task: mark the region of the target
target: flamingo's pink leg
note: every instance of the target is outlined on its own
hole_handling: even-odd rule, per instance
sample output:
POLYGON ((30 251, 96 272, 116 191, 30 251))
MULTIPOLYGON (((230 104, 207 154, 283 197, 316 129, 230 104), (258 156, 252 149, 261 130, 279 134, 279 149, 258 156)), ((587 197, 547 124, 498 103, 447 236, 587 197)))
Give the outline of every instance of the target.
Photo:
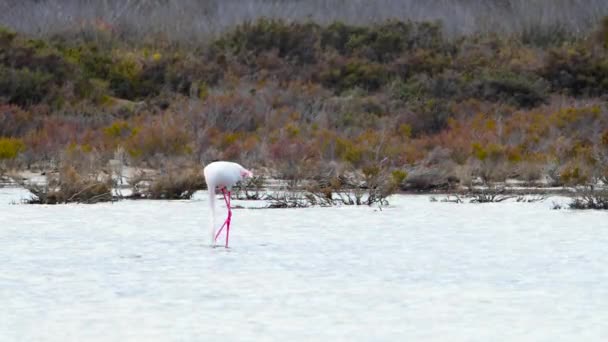
POLYGON ((228 191, 227 204, 228 211, 228 215, 226 229, 226 243, 225 247, 228 248, 229 234, 231 219, 232 214, 231 210, 230 199, 230 191, 228 191))
POLYGON ((215 239, 216 241, 224 227, 225 225, 227 229, 226 238, 226 248, 228 247, 229 229, 230 228, 231 216, 232 216, 230 204, 230 192, 228 192, 228 198, 226 195, 226 191, 224 187, 221 190, 228 209, 228 215, 225 221, 221 227, 216 234, 215 239))

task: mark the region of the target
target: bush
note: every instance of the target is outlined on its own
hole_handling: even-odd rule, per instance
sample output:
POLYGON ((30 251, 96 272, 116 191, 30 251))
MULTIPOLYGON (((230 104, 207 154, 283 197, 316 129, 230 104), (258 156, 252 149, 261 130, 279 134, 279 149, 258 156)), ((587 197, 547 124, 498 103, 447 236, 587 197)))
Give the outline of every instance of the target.
POLYGON ((444 100, 435 98, 422 98, 422 99, 410 102, 407 107, 409 111, 408 116, 408 120, 411 126, 413 136, 420 136, 426 134, 431 134, 439 132, 447 127, 448 120, 453 116, 453 114, 450 108, 450 103, 444 100))
POLYGON ((543 25, 538 23, 536 24, 529 24, 521 30, 518 38, 525 44, 537 47, 543 47, 558 46, 568 41, 572 41, 576 39, 574 34, 564 25, 557 23, 550 25, 543 25))
POLYGON ((28 106, 42 102, 52 97, 52 94, 56 91, 55 86, 55 80, 53 74, 38 70, 31 70, 27 68, 19 69, 9 68, 0 65, 0 98, 5 97, 7 102, 21 106, 28 106))
POLYGON ((348 174, 344 173, 336 176, 322 177, 317 177, 305 187, 305 196, 312 205, 330 206, 335 205, 388 205, 388 197, 393 194, 398 190, 400 183, 408 175, 399 170, 390 170, 385 165, 380 164, 363 167, 361 171, 355 171, 348 174))
POLYGON ((324 28, 321 34, 321 46, 324 50, 328 48, 334 49, 344 56, 358 57, 367 59, 376 62, 385 63, 395 59, 405 51, 421 48, 439 48, 443 42, 440 25, 425 22, 419 23, 396 21, 387 21, 373 26, 357 26, 336 22, 324 28))
POLYGON ((595 191, 592 189, 587 189, 585 190, 579 190, 576 195, 576 196, 569 205, 569 208, 574 209, 597 209, 608 210, 608 191, 605 190, 595 191))
MULTIPOLYGON (((431 76, 425 73, 416 74, 405 81, 398 79, 390 83, 387 88, 391 98, 404 102, 407 105, 415 107, 427 102, 435 100, 439 101, 443 103, 463 100, 470 96, 467 92, 467 82, 464 77, 460 74, 451 70, 447 70, 441 73, 431 76)), ((416 108, 418 113, 421 111, 416 108)))
POLYGON ((583 185, 588 184, 591 179, 590 171, 586 168, 582 166, 575 163, 570 163, 564 167, 559 175, 559 181, 563 184, 572 186, 583 185))
POLYGON ((14 138, 10 138, 0 137, 0 160, 15 159, 19 153, 24 150, 24 144, 22 140, 14 138))
POLYGON ((33 204, 61 204, 75 202, 89 204, 113 200, 112 191, 112 182, 110 178, 103 180, 99 180, 95 177, 78 173, 74 167, 70 166, 63 166, 59 170, 58 174, 47 174, 47 182, 44 186, 33 183, 18 182, 33 194, 33 198, 26 202, 33 204))
POLYGON ((181 156, 191 154, 193 150, 191 145, 193 140, 186 128, 176 117, 173 117, 167 113, 161 117, 157 117, 152 121, 139 126, 130 126, 125 128, 121 128, 120 134, 128 134, 125 146, 131 157, 150 162, 157 157, 181 156))
POLYGON ((316 62, 316 55, 319 26, 313 23, 289 23, 280 19, 269 19, 261 18, 254 22, 247 22, 238 26, 232 31, 225 34, 214 43, 214 47, 218 50, 217 54, 227 53, 238 56, 246 61, 253 56, 257 56, 265 52, 276 50, 279 57, 287 59, 297 64, 310 64, 316 62))
POLYGON ((0 84, 0 94, 6 98, 7 102, 23 106, 27 106, 39 103, 56 95, 57 89, 64 85, 73 73, 73 67, 63 58, 59 52, 45 41, 25 38, 5 29, 0 29, 0 36, 0 84))
POLYGON ((547 102, 547 88, 543 80, 533 76, 508 72, 491 72, 482 74, 482 76, 471 83, 471 95, 477 98, 495 102, 501 102, 524 108, 531 108, 547 102))
POLYGON ((26 111, 19 107, 14 105, 0 105, 0 137, 5 136, 23 137, 30 129, 35 128, 39 123, 39 118, 35 118, 30 111, 26 111))
POLYGON ((608 64, 606 61, 606 55, 595 52, 582 45, 578 45, 571 47, 569 46, 550 50, 546 59, 545 64, 541 71, 541 75, 549 81, 554 91, 564 93, 575 96, 599 96, 608 92, 608 64))
POLYGON ((195 192, 206 188, 204 177, 200 171, 202 171, 192 168, 171 168, 152 180, 147 189, 143 191, 143 197, 150 199, 190 199, 195 192))
POLYGON ((389 75, 384 65, 363 61, 365 60, 353 59, 345 60, 339 58, 329 63, 325 70, 320 73, 319 77, 322 84, 327 87, 340 92, 358 87, 368 91, 376 91, 388 81, 389 75))

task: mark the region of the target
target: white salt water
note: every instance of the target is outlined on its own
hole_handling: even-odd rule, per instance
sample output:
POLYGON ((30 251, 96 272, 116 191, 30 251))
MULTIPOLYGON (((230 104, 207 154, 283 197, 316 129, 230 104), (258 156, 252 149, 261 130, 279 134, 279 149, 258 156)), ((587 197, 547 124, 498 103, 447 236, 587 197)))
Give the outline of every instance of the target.
POLYGON ((0 188, 0 341, 544 341, 608 341, 608 212, 594 211, 551 210, 553 201, 567 201, 559 198, 536 203, 461 204, 429 202, 429 196, 393 196, 389 208, 358 207, 260 210, 234 209, 229 249, 208 247, 208 208, 204 191, 190 201, 128 201, 90 205, 75 204, 51 206, 10 204, 28 196, 24 190, 0 188))

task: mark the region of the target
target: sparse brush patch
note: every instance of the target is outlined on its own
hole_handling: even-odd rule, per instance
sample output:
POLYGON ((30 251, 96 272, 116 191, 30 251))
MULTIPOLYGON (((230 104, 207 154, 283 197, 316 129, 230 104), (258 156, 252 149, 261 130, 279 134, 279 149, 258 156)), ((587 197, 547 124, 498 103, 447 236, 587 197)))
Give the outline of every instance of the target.
POLYGON ((380 205, 378 206, 388 205, 388 197, 396 192, 400 184, 407 175, 399 170, 390 170, 384 165, 370 165, 363 168, 361 172, 354 172, 317 180, 309 184, 305 189, 308 198, 312 205, 319 205, 323 206, 336 205, 380 205))
POLYGON ((489 187, 489 188, 477 190, 472 191, 465 194, 465 197, 468 197, 470 203, 496 203, 505 201, 509 199, 516 198, 517 196, 508 193, 504 187, 489 187))
POLYGON ((568 205, 570 209, 578 209, 580 210, 585 209, 608 210, 608 190, 594 190, 591 188, 587 188, 583 190, 578 190, 574 198, 568 205))
POLYGON ((267 194, 266 199, 269 203, 266 208, 273 209, 296 208, 307 208, 311 206, 316 204, 314 198, 311 198, 309 194, 299 191, 287 190, 289 191, 280 191, 269 194, 267 194))
POLYGON ((499 203, 514 198, 519 202, 530 202, 541 201, 540 197, 527 197, 519 195, 519 196, 509 192, 504 186, 491 185, 487 187, 478 189, 479 188, 472 188, 467 190, 455 191, 449 194, 440 200, 435 197, 430 198, 432 202, 468 203, 478 204, 489 203, 499 203))
POLYGON ((112 188, 112 182, 110 178, 102 179, 88 175, 79 174, 75 168, 71 166, 65 166, 60 168, 56 174, 47 174, 47 182, 43 185, 25 182, 23 180, 14 178, 18 183, 32 193, 32 198, 25 203, 34 204, 62 204, 75 202, 76 203, 90 204, 109 201, 113 201, 112 188))
POLYGON ((253 176, 255 177, 248 178, 233 188, 233 195, 236 199, 243 200, 263 200, 268 196, 265 191, 266 185, 266 178, 263 176, 253 176))
POLYGON ((206 189, 206 184, 204 180, 204 176, 199 168, 180 168, 170 167, 156 177, 152 179, 143 192, 143 197, 150 199, 190 199, 196 191, 206 189))

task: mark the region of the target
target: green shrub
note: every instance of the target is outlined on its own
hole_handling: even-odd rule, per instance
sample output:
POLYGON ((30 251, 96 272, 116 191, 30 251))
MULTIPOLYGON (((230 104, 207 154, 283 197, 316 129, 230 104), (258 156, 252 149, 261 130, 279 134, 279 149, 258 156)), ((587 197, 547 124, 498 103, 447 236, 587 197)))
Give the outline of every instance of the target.
POLYGON ((28 39, 5 29, 0 29, 0 98, 4 98, 6 102, 26 106, 37 104, 45 100, 53 100, 57 90, 69 79, 73 76, 73 66, 63 58, 57 50, 42 40, 28 39))
POLYGON ((17 70, 26 69, 36 72, 47 73, 53 75, 54 82, 58 84, 65 82, 72 73, 73 69, 69 62, 65 60, 58 50, 44 41, 35 39, 28 39, 5 29, 1 29, 0 34, 0 65, 17 70))
POLYGON ((327 87, 336 90, 340 92, 357 87, 369 91, 373 91, 377 90, 387 82, 389 75, 385 67, 381 64, 366 62, 362 60, 353 59, 345 61, 340 60, 336 63, 329 64, 329 69, 324 71, 320 75, 321 82, 327 87))
POLYGON ((56 91, 54 77, 52 74, 37 70, 31 70, 27 68, 19 69, 10 68, 0 65, 0 98, 4 97, 8 103, 16 104, 20 106, 27 106, 39 103, 52 97, 52 94, 56 91))
POLYGON ((264 52, 276 50, 279 57, 288 59, 296 63, 314 63, 316 60, 316 49, 318 38, 319 25, 312 23, 289 23, 280 19, 270 19, 262 18, 254 22, 247 22, 238 26, 232 31, 227 33, 215 42, 214 47, 220 52, 227 52, 231 54, 245 58, 249 56, 256 56, 264 52))
POLYGON ((427 74, 418 74, 410 78, 406 81, 398 80, 392 83, 390 88, 391 96, 397 99, 408 102, 423 99, 433 98, 442 99, 462 99, 466 91, 466 82, 462 75, 448 69, 447 71, 432 77, 427 74))
POLYGON ((442 46, 443 40, 440 25, 426 22, 418 23, 399 21, 386 21, 386 22, 370 26, 357 26, 336 22, 324 28, 321 34, 321 46, 324 50, 330 48, 334 49, 344 56, 359 57, 382 63, 393 60, 405 51, 423 48, 438 48, 442 46))
POLYGON ((544 80, 534 76, 509 72, 486 72, 481 75, 481 77, 473 81, 471 85, 471 96, 481 99, 490 101, 507 103, 518 107, 529 108, 535 107, 547 101, 547 87, 544 80))
POLYGON ((608 92, 608 59, 606 55, 595 52, 581 45, 576 46, 559 48, 550 50, 541 73, 551 84, 554 91, 564 93, 575 96, 599 96, 608 92))
POLYGON ((5 47, 10 46, 15 38, 17 37, 17 33, 3 26, 0 26, 0 46, 4 48, 5 47))
POLYGON ((558 46, 568 41, 572 41, 576 39, 574 34, 563 24, 557 23, 551 25, 536 23, 530 24, 523 28, 519 34, 519 39, 523 44, 544 48, 552 46, 558 46))
POLYGON ((116 121, 111 125, 103 129, 105 135, 111 138, 116 139, 124 139, 135 136, 138 133, 138 129, 133 127, 128 123, 124 121, 116 121))
POLYGON ((597 34, 599 42, 604 48, 604 49, 608 49, 608 16, 605 16, 602 20, 599 27, 597 34))
POLYGON ((410 113, 409 123, 411 126, 411 133, 415 136, 419 136, 425 134, 437 133, 446 127, 448 120, 453 114, 450 109, 450 103, 442 99, 432 98, 427 98, 409 102, 408 107, 410 113))

